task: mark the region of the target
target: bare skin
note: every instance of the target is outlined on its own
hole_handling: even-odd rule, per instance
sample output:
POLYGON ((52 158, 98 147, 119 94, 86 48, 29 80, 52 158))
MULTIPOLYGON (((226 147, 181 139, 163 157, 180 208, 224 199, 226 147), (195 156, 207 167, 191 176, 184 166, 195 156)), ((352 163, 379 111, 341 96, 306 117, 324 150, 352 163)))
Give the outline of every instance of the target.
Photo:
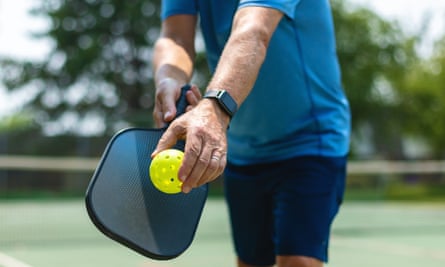
MULTIPOLYGON (((194 188, 214 180, 221 175, 226 165, 227 144, 226 131, 231 119, 218 105, 214 100, 201 98, 198 88, 194 86, 191 92, 186 95, 190 104, 189 111, 171 123, 159 142, 152 156, 172 146, 180 139, 186 139, 184 159, 179 171, 179 177, 183 182, 182 191, 187 194, 194 188)), ((225 89, 236 101, 239 107, 248 95, 256 80, 260 68, 264 60, 270 38, 284 14, 274 9, 259 7, 245 7, 237 11, 234 18, 232 32, 223 52, 215 72, 206 90, 225 89)), ((193 62, 195 55, 194 42, 197 17, 189 15, 176 15, 168 18, 163 22, 161 36, 156 45, 153 59, 156 87, 156 98, 154 116, 157 125, 162 126, 173 119, 176 113, 175 103, 179 96, 181 86, 190 82, 193 71, 193 62)), ((279 255, 276 259, 277 267, 319 267, 324 264, 316 259, 300 256, 279 255)), ((238 260, 238 267, 248 267, 252 266, 238 260)))
MULTIPOLYGON (((156 96, 154 112, 153 114, 155 122, 158 127, 164 126, 166 122, 170 122, 175 117, 176 111, 175 103, 180 94, 180 87, 189 82, 193 73, 193 62, 195 55, 194 39, 195 37, 196 17, 187 15, 174 16, 163 22, 161 35, 155 44, 154 51, 153 64, 156 87, 156 96)), ((197 104, 201 96, 198 88, 193 87, 191 92, 187 93, 187 100, 192 106, 197 104)))
MULTIPOLYGON (((226 164, 227 145, 226 132, 230 119, 227 114, 223 112, 215 101, 207 99, 201 99, 194 108, 172 123, 161 139, 153 155, 172 146, 179 139, 187 139, 183 163, 179 171, 179 178, 184 181, 182 191, 187 194, 192 188, 200 186, 213 180, 220 176, 226 164)), ((234 19, 232 33, 227 43, 213 77, 209 84, 207 89, 226 89, 240 106, 253 86, 265 57, 269 41, 283 14, 275 9, 256 7, 247 7, 237 11, 234 19)), ((172 118, 174 113, 173 105, 179 94, 179 86, 185 83, 190 79, 193 67, 194 51, 193 41, 196 18, 192 16, 181 15, 171 17, 164 21, 161 40, 156 43, 154 62, 157 87, 155 117, 158 122, 161 117, 165 122, 172 118)))
MULTIPOLYGON (((323 262, 313 258, 302 256, 277 256, 276 261, 277 262, 276 266, 279 267, 321 267, 323 266, 323 262)), ((272 265, 270 266, 262 266, 250 265, 243 262, 239 259, 238 258, 237 266, 240 267, 273 267, 272 265)))

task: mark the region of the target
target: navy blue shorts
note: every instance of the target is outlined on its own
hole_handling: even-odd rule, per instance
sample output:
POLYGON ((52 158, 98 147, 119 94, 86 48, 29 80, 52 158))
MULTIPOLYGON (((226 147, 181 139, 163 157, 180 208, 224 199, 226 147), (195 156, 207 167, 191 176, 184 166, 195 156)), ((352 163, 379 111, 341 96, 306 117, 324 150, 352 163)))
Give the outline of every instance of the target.
POLYGON ((311 257, 327 262, 328 258, 328 248, 331 225, 343 199, 346 173, 346 157, 330 157, 304 156, 278 162, 245 166, 239 166, 228 163, 225 172, 225 192, 230 214, 233 241, 237 255, 244 262, 251 265, 273 265, 277 255, 297 255, 311 257))

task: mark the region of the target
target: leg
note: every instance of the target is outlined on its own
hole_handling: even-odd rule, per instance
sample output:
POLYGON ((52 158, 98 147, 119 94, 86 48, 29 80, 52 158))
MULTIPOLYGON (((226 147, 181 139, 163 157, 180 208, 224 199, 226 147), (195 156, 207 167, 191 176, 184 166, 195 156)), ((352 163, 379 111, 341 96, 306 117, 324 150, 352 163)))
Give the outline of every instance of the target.
POLYGON ((260 175, 264 172, 261 166, 235 166, 229 163, 225 171, 224 181, 225 185, 224 189, 230 217, 232 237, 236 253, 238 257, 238 266, 243 267, 266 266, 273 266, 275 263, 275 255, 273 241, 272 197, 267 187, 269 179, 265 179, 260 175))
POLYGON ((321 267, 328 259, 328 249, 331 225, 339 209, 343 194, 345 175, 345 158, 313 157, 301 157, 282 164, 282 178, 275 188, 274 200, 275 236, 275 247, 278 267, 321 267))
POLYGON ((277 267, 321 267, 323 266, 323 262, 317 259, 309 257, 301 256, 277 256, 277 267))
POLYGON ((260 265, 252 265, 245 263, 241 260, 238 258, 237 266, 240 267, 273 267, 273 265, 264 265, 258 266, 260 265))
POLYGON ((233 237, 238 258, 238 267, 248 267, 271 266, 277 263, 279 267, 318 267, 323 266, 323 261, 327 261, 328 244, 331 224, 339 208, 343 196, 346 162, 346 158, 302 157, 276 163, 245 167, 227 165, 225 183, 226 197, 229 207, 233 237))
MULTIPOLYGON (((277 256, 277 267, 322 267, 324 263, 314 258, 307 257, 303 256, 277 256)), ((271 265, 266 266, 250 265, 245 263, 238 258, 238 262, 237 266, 240 267, 274 267, 271 265)))

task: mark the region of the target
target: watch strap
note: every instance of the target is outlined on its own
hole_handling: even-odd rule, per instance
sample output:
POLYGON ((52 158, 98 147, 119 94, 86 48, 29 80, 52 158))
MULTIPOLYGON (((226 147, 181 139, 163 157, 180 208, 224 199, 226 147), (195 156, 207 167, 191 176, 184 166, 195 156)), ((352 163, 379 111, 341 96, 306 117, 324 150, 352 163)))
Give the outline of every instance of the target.
POLYGON ((236 112, 238 108, 237 104, 227 91, 223 90, 209 90, 205 93, 204 98, 206 98, 215 99, 220 107, 232 118, 236 112))

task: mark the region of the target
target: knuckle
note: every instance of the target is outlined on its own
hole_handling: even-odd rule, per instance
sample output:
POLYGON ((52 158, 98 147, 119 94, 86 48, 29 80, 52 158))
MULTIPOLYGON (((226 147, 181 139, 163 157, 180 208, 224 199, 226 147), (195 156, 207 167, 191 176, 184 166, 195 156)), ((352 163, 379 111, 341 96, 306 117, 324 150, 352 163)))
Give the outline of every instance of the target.
POLYGON ((190 146, 189 150, 189 154, 195 157, 198 157, 201 151, 200 146, 198 143, 192 143, 190 146))
POLYGON ((221 173, 223 172, 225 168, 227 163, 227 159, 226 156, 223 156, 220 160, 218 166, 218 172, 221 173))
POLYGON ((199 164, 204 165, 206 165, 211 164, 210 160, 204 157, 200 157, 198 160, 199 164))
POLYGON ((208 129, 202 125, 196 125, 194 129, 194 135, 201 139, 201 140, 205 140, 208 139, 208 129))
POLYGON ((196 188, 197 186, 197 180, 192 178, 187 180, 187 185, 192 188, 196 188))
POLYGON ((183 137, 185 135, 186 129, 182 124, 181 124, 177 122, 179 121, 175 120, 171 123, 170 127, 171 131, 178 137, 183 137))
POLYGON ((213 160, 212 160, 209 165, 208 168, 208 169, 211 173, 215 173, 219 171, 219 161, 213 160))

